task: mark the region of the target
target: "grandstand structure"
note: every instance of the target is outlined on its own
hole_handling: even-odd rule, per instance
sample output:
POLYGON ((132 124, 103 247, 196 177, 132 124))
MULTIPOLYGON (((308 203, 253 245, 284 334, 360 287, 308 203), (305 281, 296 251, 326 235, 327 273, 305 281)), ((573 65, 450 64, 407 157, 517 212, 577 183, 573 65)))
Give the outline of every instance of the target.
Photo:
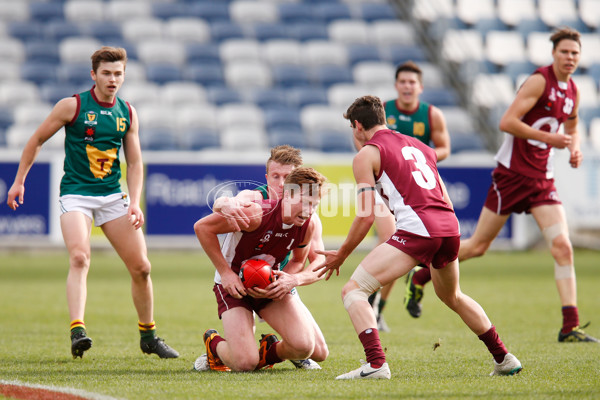
MULTIPOLYGON (((89 55, 101 45, 123 46, 128 52, 127 80, 119 95, 138 108, 144 150, 257 149, 287 143, 306 149, 327 152, 353 152, 341 112, 358 96, 369 93, 387 100, 397 97, 393 85, 395 65, 411 59, 423 66, 425 89, 423 99, 441 108, 446 115, 455 153, 467 150, 494 150, 498 144, 497 121, 523 79, 537 66, 551 62, 548 35, 553 27, 566 24, 583 32, 583 56, 575 79, 581 91, 581 128, 584 138, 600 149, 600 117, 598 88, 600 80, 600 2, 593 0, 319 0, 0 0, 0 147, 20 148, 57 100, 91 87, 89 55)), ((51 146, 62 146, 59 138, 51 146)))

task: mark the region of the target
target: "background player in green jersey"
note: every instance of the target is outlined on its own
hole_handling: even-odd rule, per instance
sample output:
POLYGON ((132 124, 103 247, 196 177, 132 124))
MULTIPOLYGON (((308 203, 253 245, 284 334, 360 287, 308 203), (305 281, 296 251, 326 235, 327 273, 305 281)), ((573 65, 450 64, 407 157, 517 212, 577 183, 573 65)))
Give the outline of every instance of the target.
POLYGON ((180 355, 156 335, 156 328, 153 316, 153 290, 145 240, 141 228, 144 223, 144 215, 139 205, 143 183, 143 166, 138 131, 138 119, 134 107, 116 96, 124 81, 127 55, 123 48, 102 47, 91 56, 92 64, 91 77, 95 84, 90 90, 59 101, 25 145, 14 182, 8 193, 7 204, 15 211, 25 200, 25 179, 43 144, 65 126, 65 151, 64 172, 60 188, 61 228, 65 244, 69 253, 69 271, 67 279, 67 299, 71 323, 71 351, 74 358, 79 357, 92 346, 92 340, 87 335, 84 318, 87 290, 86 282, 90 264, 90 238, 92 221, 101 228, 128 269, 132 280, 132 297, 139 319, 138 324, 141 337, 140 346, 144 353, 157 355, 162 358, 175 358, 180 355), (122 144, 127 164, 127 183, 129 195, 122 191, 119 182, 121 177, 119 155, 122 144))
MULTIPOLYGON (((398 94, 396 99, 385 102, 386 124, 389 128, 409 136, 415 137, 435 150, 438 162, 450 156, 450 138, 442 111, 436 107, 420 100, 420 96, 424 89, 421 70, 412 60, 398 66, 395 75, 395 88, 398 94)), ((407 276, 407 291, 404 304, 411 316, 419 317, 421 313, 422 286, 413 284, 413 280, 420 278, 426 281, 430 280, 429 268, 416 267, 407 276)), ((393 214, 384 212, 387 208, 379 197, 376 206, 377 210, 375 222, 375 226, 378 237, 380 243, 386 241, 396 230, 393 214)), ((374 305, 378 320, 378 329, 385 332, 390 330, 383 317, 383 311, 395 281, 392 281, 378 292, 370 297, 370 302, 374 305)))

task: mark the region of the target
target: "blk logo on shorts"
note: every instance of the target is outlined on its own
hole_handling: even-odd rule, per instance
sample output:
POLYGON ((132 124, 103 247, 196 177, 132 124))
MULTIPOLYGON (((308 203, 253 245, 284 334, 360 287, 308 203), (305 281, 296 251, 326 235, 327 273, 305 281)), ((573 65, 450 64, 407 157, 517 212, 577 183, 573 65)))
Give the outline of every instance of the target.
POLYGON ((395 235, 394 235, 390 238, 395 241, 396 241, 401 244, 404 245, 406 244, 406 239, 400 238, 399 236, 395 235))

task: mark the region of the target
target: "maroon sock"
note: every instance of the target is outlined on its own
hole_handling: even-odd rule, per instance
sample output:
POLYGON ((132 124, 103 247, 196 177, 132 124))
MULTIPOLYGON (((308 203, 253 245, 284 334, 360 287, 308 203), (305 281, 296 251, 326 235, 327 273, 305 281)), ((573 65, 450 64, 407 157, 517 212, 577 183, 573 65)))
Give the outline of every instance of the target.
POLYGON ((367 361, 374 368, 379 368, 386 362, 385 355, 383 351, 377 329, 373 329, 369 328, 359 334, 359 339, 363 345, 367 361))
POLYGON ((412 282, 416 285, 423 286, 431 280, 431 274, 429 268, 421 268, 421 269, 415 272, 412 278, 412 282))
POLYGON ((494 326, 492 326, 488 331, 482 334, 477 337, 485 344, 497 363, 501 363, 508 352, 502 341, 500 339, 498 335, 494 326))
POLYGON ((565 334, 570 332, 579 325, 578 308, 575 306, 566 306, 562 308, 563 322, 563 326, 561 332, 565 334))
POLYGON ((218 335, 216 335, 211 341, 209 345, 210 349, 213 354, 214 355, 218 357, 217 350, 216 351, 218 343, 219 343, 226 340, 222 337, 218 335))
POLYGON ((273 364, 282 362, 283 360, 277 355, 276 348, 280 342, 280 341, 277 342, 272 344, 267 351, 265 358, 266 362, 267 365, 271 365, 273 364))

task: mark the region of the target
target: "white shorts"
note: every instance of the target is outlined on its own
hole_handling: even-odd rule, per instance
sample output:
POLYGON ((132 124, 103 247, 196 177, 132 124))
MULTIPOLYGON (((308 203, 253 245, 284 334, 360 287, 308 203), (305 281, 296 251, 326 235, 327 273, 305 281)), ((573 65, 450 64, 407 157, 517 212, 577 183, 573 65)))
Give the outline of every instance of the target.
POLYGON ((128 213, 129 202, 129 198, 127 194, 125 192, 112 194, 107 196, 95 196, 67 195, 61 196, 59 200, 61 215, 67 212, 79 211, 90 218, 94 220, 95 226, 100 226, 107 222, 114 220, 128 213))

